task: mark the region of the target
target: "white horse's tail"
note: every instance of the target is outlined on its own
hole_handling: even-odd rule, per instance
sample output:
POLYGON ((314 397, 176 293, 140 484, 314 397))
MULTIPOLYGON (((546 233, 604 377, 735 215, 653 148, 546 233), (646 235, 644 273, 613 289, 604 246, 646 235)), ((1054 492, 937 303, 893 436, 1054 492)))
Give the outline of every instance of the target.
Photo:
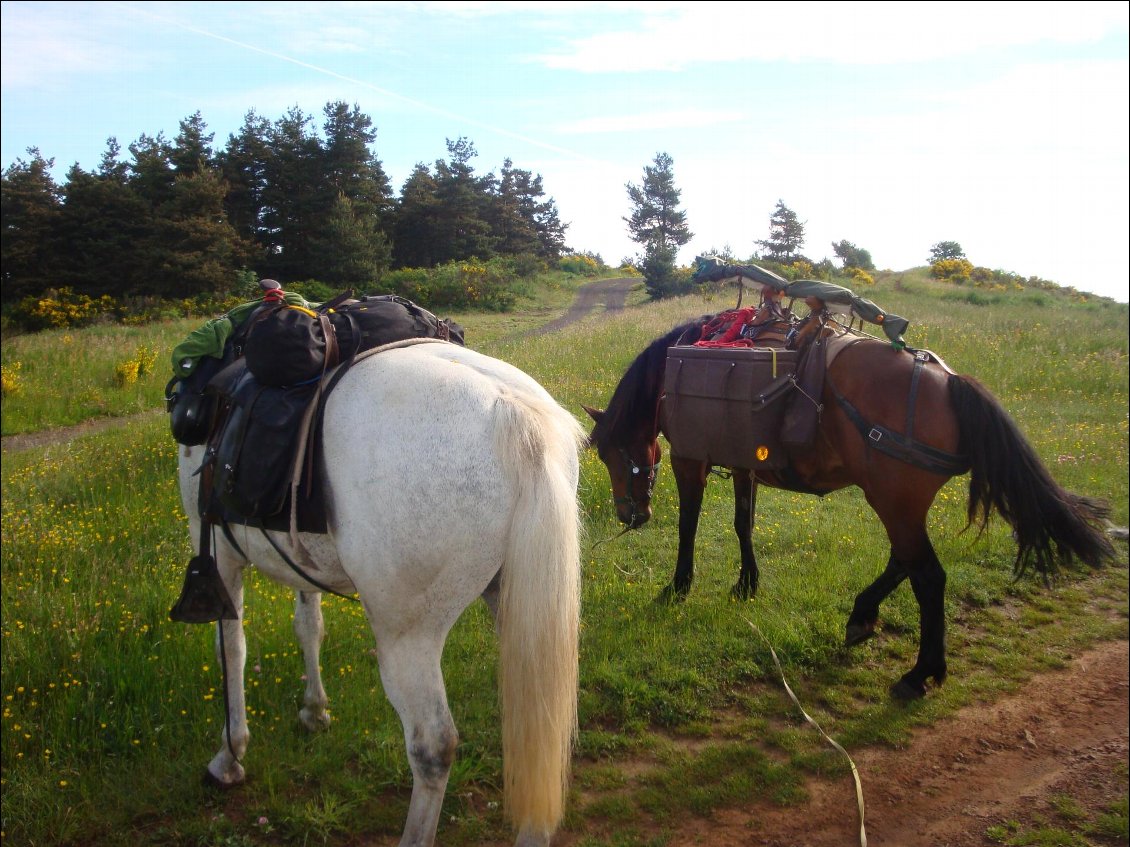
POLYGON ((496 402, 496 455, 503 457, 517 496, 502 568, 499 610, 500 663, 499 678, 502 720, 504 793, 506 811, 521 832, 547 836, 555 831, 562 817, 570 776, 572 748, 577 726, 578 649, 580 592, 580 522, 577 500, 577 454, 584 435, 578 423, 559 406, 532 397, 507 393, 496 402))

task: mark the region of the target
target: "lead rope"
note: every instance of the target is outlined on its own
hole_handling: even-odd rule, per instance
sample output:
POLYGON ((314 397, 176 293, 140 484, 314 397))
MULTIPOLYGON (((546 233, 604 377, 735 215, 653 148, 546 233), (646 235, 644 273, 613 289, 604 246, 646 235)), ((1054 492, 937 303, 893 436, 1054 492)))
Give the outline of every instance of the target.
POLYGON ((860 826, 859 834, 861 847, 867 847, 867 841, 865 827, 865 806, 861 781, 857 767, 845 749, 825 732, 815 720, 805 712, 798 699, 787 682, 777 656, 771 644, 761 631, 751 622, 743 617, 746 622, 765 643, 773 659, 785 690, 804 718, 809 723, 838 751, 845 757, 850 765, 855 785, 855 789, 860 826))

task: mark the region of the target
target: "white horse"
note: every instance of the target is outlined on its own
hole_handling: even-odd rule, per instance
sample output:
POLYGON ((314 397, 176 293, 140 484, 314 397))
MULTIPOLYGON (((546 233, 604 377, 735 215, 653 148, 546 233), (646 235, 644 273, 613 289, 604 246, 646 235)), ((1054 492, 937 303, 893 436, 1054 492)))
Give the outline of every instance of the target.
MULTIPOLYGON (((383 689, 401 718, 414 783, 401 846, 433 844, 457 739, 441 673, 441 654, 448 632, 465 608, 482 595, 493 613, 500 642, 499 678, 504 762, 504 806, 518 831, 518 846, 547 845, 563 814, 576 721, 580 572, 577 456, 585 437, 578 423, 529 376, 507 364, 450 343, 430 342, 385 351, 357 362, 329 396, 322 427, 329 533, 299 535, 315 567, 309 575, 331 591, 359 594, 375 637, 383 689)), ((328 725, 327 701, 319 673, 319 648, 324 635, 320 592, 287 565, 260 530, 239 526, 232 533, 245 558, 217 531, 215 555, 222 580, 242 618, 242 569, 252 563, 268 576, 297 590, 294 627, 304 653, 307 683, 300 719, 310 730, 328 725)), ((225 786, 244 780, 243 758, 249 742, 243 680, 246 647, 241 619, 218 623, 216 644, 225 664, 229 715, 220 750, 208 765, 209 778, 225 786)), ((180 486, 194 544, 200 536, 197 490, 203 447, 180 448, 180 486)), ((270 536, 297 563, 286 532, 270 536)))

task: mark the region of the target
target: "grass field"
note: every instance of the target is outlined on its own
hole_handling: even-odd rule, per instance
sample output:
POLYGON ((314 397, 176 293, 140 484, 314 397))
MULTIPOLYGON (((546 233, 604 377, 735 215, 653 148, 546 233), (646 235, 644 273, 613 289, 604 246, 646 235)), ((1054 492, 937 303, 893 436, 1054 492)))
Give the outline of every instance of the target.
MULTIPOLYGON (((335 725, 313 738, 298 727, 302 664, 290 627, 292 595, 252 574, 247 583, 248 689, 252 739, 246 762, 252 780, 236 793, 213 794, 198 780, 219 742, 223 713, 211 629, 168 622, 190 550, 175 483, 175 451, 164 415, 153 415, 96 435, 4 455, 2 541, 3 842, 12 845, 149 844, 235 845, 392 843, 400 835, 411 782, 399 722, 382 694, 370 632, 356 604, 328 598, 323 667, 335 725)), ((964 529, 965 479, 946 484, 931 514, 931 536, 948 573, 949 681, 918 703, 894 705, 886 689, 914 660, 918 609, 905 586, 882 607, 883 636, 849 652, 840 645, 854 595, 873 579, 887 559, 883 529, 856 489, 821 498, 766 490, 759 497, 755 543, 763 573, 759 596, 748 604, 728 601, 738 562, 728 484, 710 484, 699 534, 697 579, 688 602, 672 609, 651 603, 673 569, 677 530, 676 494, 667 468, 660 471, 652 521, 641 531, 594 546, 618 534, 604 465, 590 452, 583 456, 580 497, 586 529, 577 781, 566 825, 589 845, 644 845, 673 820, 763 796, 788 804, 802 796, 804 774, 837 772, 844 767, 805 726, 780 691, 769 651, 751 624, 772 644, 809 713, 848 748, 869 743, 900 744, 910 730, 972 701, 994 697, 1099 639, 1127 636, 1127 547, 1115 565, 1096 574, 1070 574, 1053 587, 1011 577, 1014 544, 999 520, 980 538, 964 529)), ((1128 521, 1128 326, 1126 305, 1033 292, 983 293, 939 285, 915 274, 882 274, 864 296, 911 320, 908 343, 938 351, 954 369, 981 378, 1013 414, 1057 479, 1072 490, 1110 500, 1119 526, 1128 521)), ((3 402, 4 435, 160 407, 171 347, 199 322, 190 321, 139 328, 93 329, 4 340, 3 365, 22 382, 3 402), (141 351, 158 351, 153 369, 128 383, 115 374, 141 351)), ((628 363, 648 342, 682 320, 733 305, 723 294, 633 305, 544 337, 517 335, 562 313, 567 290, 523 315, 459 315, 469 346, 521 366, 581 420, 581 404, 603 407, 628 363)), ((457 623, 444 654, 445 677, 461 741, 441 824, 442 844, 470 845, 509 837, 498 806, 501 768, 494 677, 497 650, 487 609, 476 603, 457 623)))

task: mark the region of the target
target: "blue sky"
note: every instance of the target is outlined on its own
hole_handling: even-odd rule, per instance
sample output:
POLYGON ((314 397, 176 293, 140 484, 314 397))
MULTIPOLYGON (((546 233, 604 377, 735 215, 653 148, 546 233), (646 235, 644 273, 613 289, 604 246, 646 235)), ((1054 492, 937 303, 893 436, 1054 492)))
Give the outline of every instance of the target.
POLYGON ((125 148, 143 134, 176 137, 179 121, 199 111, 221 148, 250 109, 273 121, 295 106, 319 119, 326 102, 343 100, 373 118, 376 151, 397 193, 415 163, 447 158, 446 139, 468 137, 477 149, 476 170, 497 172, 504 160, 541 175, 566 224, 569 247, 600 253, 610 264, 637 253, 622 219, 631 213, 625 184, 637 183, 658 152, 670 154, 693 238, 679 259, 727 247, 744 259, 768 236, 769 217, 780 199, 806 223, 805 253, 816 260, 833 256, 831 242, 845 239, 870 251, 878 267, 899 270, 923 264, 936 241, 958 241, 974 264, 1040 277, 1128 301, 1128 3, 743 3, 569 3, 543 2, 93 3, 2 2, 2 165, 7 168, 34 146, 54 161, 59 182, 73 163, 94 170, 111 136, 125 148))

